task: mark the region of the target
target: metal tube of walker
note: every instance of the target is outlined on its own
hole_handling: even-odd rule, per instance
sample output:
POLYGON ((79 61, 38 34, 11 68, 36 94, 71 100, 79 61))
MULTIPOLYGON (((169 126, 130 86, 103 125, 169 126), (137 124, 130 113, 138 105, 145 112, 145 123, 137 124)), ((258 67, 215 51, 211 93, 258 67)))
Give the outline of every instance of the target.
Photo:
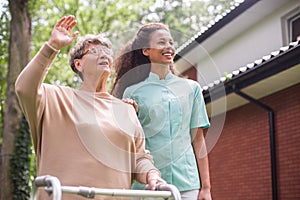
POLYGON ((115 196, 136 197, 158 197, 165 198, 172 197, 176 200, 181 200, 180 192, 178 190, 174 185, 166 184, 160 184, 156 186, 156 191, 151 191, 149 185, 146 185, 145 190, 141 190, 119 189, 106 189, 89 187, 77 186, 62 186, 58 178, 51 176, 48 175, 44 176, 40 176, 36 178, 34 182, 37 187, 45 187, 46 192, 50 195, 53 195, 53 200, 61 200, 62 194, 63 193, 75 194, 80 195, 87 198, 93 198, 97 195, 115 196))

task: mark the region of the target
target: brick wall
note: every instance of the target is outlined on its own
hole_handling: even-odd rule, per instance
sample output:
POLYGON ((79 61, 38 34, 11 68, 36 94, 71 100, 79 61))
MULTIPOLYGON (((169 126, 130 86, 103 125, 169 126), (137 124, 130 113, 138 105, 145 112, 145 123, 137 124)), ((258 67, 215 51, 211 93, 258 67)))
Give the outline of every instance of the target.
POLYGON ((197 80, 197 72, 196 67, 192 67, 190 68, 181 74, 183 76, 189 77, 188 78, 193 80, 197 80))
MULTIPOLYGON (((225 200, 268 199, 272 199, 271 163, 270 158, 269 127, 268 112, 252 103, 250 103, 227 113, 224 128, 218 141, 212 150, 209 154, 210 168, 213 200, 225 200)), ((284 90, 271 95, 260 100, 275 111, 275 130, 276 140, 278 199, 300 199, 300 83, 284 90)))

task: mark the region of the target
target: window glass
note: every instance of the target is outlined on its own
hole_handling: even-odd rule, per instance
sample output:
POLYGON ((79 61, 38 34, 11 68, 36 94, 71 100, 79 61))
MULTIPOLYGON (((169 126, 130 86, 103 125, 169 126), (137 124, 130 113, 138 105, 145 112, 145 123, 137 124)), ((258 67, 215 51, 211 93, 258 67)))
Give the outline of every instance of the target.
POLYGON ((298 16, 291 20, 290 26, 291 30, 290 42, 291 41, 295 41, 300 39, 300 15, 298 15, 298 16))

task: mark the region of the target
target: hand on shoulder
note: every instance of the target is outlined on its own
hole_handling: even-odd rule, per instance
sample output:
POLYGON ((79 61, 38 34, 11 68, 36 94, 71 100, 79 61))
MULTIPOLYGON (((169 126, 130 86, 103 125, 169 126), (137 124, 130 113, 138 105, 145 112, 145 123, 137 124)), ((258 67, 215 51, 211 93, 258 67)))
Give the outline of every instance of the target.
POLYGON ((135 101, 132 99, 128 98, 124 98, 123 100, 122 98, 122 101, 128 104, 133 106, 136 112, 137 114, 138 112, 138 106, 136 102, 137 101, 135 101))

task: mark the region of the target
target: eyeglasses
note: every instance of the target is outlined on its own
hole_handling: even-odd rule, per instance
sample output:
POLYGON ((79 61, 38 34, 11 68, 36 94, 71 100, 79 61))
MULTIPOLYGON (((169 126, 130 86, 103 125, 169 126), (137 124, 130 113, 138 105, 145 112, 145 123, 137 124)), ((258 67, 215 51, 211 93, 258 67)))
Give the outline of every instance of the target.
POLYGON ((107 47, 103 46, 99 47, 94 47, 87 49, 87 50, 84 54, 83 52, 83 56, 86 55, 89 51, 90 53, 91 54, 97 56, 102 52, 103 53, 108 56, 112 56, 112 50, 107 47))

